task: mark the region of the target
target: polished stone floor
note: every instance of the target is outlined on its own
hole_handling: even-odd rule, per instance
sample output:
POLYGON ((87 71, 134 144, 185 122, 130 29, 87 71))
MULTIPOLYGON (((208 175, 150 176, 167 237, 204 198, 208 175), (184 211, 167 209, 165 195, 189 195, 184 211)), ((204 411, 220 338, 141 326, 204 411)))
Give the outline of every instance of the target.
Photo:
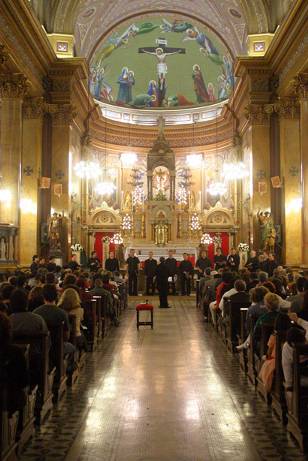
POLYGON ((299 450, 244 377, 239 368, 237 360, 229 354, 209 325, 205 325, 199 311, 195 307, 194 298, 174 298, 171 302, 172 308, 168 310, 155 310, 154 331, 144 326, 137 332, 135 325, 135 313, 132 300, 129 310, 123 315, 120 327, 112 331, 100 349, 89 356, 86 367, 76 387, 70 391, 26 450, 21 459, 43 461, 55 460, 78 461, 171 461, 278 460, 291 461, 304 459, 299 450))

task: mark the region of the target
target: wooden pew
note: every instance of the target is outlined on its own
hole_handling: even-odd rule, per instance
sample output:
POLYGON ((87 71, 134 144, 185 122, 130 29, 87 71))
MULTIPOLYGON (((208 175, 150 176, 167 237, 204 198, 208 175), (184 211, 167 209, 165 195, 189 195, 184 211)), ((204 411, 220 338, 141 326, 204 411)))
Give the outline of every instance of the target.
MULTIPOLYGON (((2 376, 0 376, 0 441, 0 461, 17 461, 17 455, 16 451, 17 447, 16 438, 18 422, 19 415, 16 411, 10 418, 7 409, 7 388, 9 384, 6 379, 2 376)), ((0 375, 2 375, 1 370, 0 375)))
POLYGON ((32 383, 32 386, 38 384, 38 388, 36 396, 35 407, 35 424, 40 425, 52 408, 53 393, 52 393, 54 378, 55 378, 56 368, 49 369, 49 333, 35 336, 14 336, 14 344, 30 345, 30 372, 37 375, 38 383, 32 383), (41 351, 39 355, 32 352, 34 348, 41 351))
MULTIPOLYGON (((246 328, 246 323, 248 308, 241 308, 240 311, 240 331, 238 339, 238 343, 239 345, 243 343, 244 343, 247 338, 248 334, 246 328)), ((247 354, 247 349, 242 349, 239 353, 239 360, 241 369, 242 369, 246 374, 248 370, 248 366, 247 361, 248 363, 247 354)))
POLYGON ((259 377, 260 370, 263 364, 263 357, 267 355, 268 348, 267 344, 271 335, 274 331, 274 327, 272 323, 267 324, 263 324, 261 327, 261 332, 259 344, 259 351, 254 351, 255 355, 255 360, 256 380, 257 390, 264 399, 269 406, 272 402, 271 393, 267 392, 263 383, 259 377))
POLYGON ((282 365, 282 348, 284 343, 286 339, 286 332, 277 332, 275 338, 276 342, 275 361, 275 371, 273 387, 272 392, 272 408, 275 413, 283 423, 285 426, 287 423, 287 405, 284 386, 283 381, 284 379, 282 365))
POLYGON ((100 341, 104 336, 104 321, 102 309, 102 296, 98 295, 94 295, 93 294, 92 299, 96 301, 96 320, 97 326, 96 331, 97 337, 97 341, 100 341))
MULTIPOLYGON (((76 316, 73 314, 69 314, 68 316, 70 327, 70 332, 69 341, 76 349, 75 359, 79 362, 79 360, 82 354, 78 351, 77 345, 76 328, 76 316)), ((67 379, 67 386, 71 387, 77 382, 79 374, 79 368, 77 367, 73 370, 68 370, 66 371, 67 379)))
POLYGON ((306 371, 304 375, 304 368, 302 362, 303 355, 308 361, 308 344, 304 345, 299 345, 294 348, 294 361, 293 384, 293 391, 291 397, 291 404, 288 413, 288 422, 287 429, 297 441, 303 452, 308 452, 308 386, 303 386, 303 377, 307 383, 308 379, 307 374, 307 366, 306 371))
POLYGON ((52 368, 55 367, 56 371, 52 389, 53 393, 53 403, 57 403, 63 396, 66 390, 66 383, 67 379, 66 374, 66 362, 64 356, 63 333, 63 323, 61 326, 56 328, 50 329, 51 346, 49 355, 52 368))
POLYGON ((86 335, 88 344, 91 351, 95 351, 97 344, 97 310, 96 303, 97 303, 96 299, 92 299, 91 301, 87 301, 82 303, 82 307, 84 308, 84 322, 87 328, 86 335))

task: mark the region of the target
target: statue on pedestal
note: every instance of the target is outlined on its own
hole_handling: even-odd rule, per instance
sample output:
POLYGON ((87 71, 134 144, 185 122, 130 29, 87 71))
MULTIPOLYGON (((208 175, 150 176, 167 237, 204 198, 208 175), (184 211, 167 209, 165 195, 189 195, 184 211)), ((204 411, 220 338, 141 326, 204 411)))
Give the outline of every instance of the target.
POLYGON ((274 251, 275 247, 276 236, 276 232, 273 221, 271 213, 267 211, 263 212, 262 211, 258 211, 257 215, 259 223, 260 229, 260 247, 265 250, 272 252, 274 251))
POLYGON ((56 250, 61 252, 61 242, 62 228, 63 222, 62 215, 55 212, 54 212, 50 220, 48 230, 48 236, 50 248, 51 252, 56 250))

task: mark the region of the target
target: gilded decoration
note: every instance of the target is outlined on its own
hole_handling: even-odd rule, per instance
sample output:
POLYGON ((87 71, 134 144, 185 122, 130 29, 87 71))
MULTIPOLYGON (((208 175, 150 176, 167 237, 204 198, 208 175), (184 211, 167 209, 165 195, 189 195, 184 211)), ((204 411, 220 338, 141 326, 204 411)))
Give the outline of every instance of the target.
POLYGON ((59 125, 72 123, 72 122, 77 115, 77 111, 75 107, 73 105, 69 104, 47 104, 46 107, 46 111, 52 115, 53 123, 59 125))
POLYGON ((35 97, 33 98, 26 98, 23 103, 23 117, 26 119, 34 119, 42 117, 45 111, 44 103, 44 99, 41 97, 35 97))
POLYGON ((234 218, 232 214, 229 209, 227 209, 215 207, 215 208, 208 211, 205 216, 204 220, 204 224, 206 228, 220 228, 225 229, 234 227, 234 218))
POLYGON ((28 88, 27 79, 24 75, 20 74, 0 74, 0 98, 22 98, 26 95, 28 88))
POLYGON ((294 89, 296 93, 300 99, 307 99, 308 97, 308 74, 301 73, 296 76, 294 80, 294 89))
POLYGON ((4 64, 8 59, 8 54, 5 50, 5 46, 0 44, 0 65, 4 64))

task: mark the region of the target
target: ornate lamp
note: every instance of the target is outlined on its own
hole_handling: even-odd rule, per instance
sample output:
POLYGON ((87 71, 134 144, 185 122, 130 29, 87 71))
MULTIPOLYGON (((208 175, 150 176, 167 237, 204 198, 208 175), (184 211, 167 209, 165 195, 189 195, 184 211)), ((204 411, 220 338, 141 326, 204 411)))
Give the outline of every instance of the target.
POLYGON ((110 240, 110 243, 112 243, 116 245, 118 245, 123 244, 123 240, 124 241, 120 233, 115 233, 110 240))
POLYGON ((190 227, 191 231, 196 232, 200 230, 201 228, 201 226, 199 217, 196 213, 191 216, 190 227))
POLYGON ((108 196, 112 194, 116 189, 116 186, 110 181, 106 180, 106 181, 99 182, 95 187, 95 189, 96 193, 100 195, 104 195, 108 196))
POLYGON ((94 179, 98 177, 101 173, 101 169, 98 163, 97 162, 89 161, 80 161, 75 165, 74 170, 77 176, 83 179, 94 179))
POLYGON ((202 235, 200 241, 201 244, 205 245, 209 245, 213 243, 213 240, 209 233, 205 233, 203 234, 202 235))
POLYGON ((207 192, 211 195, 213 196, 222 195, 226 193, 227 192, 227 188, 226 186, 223 182, 219 181, 215 181, 211 183, 207 189, 207 192))

